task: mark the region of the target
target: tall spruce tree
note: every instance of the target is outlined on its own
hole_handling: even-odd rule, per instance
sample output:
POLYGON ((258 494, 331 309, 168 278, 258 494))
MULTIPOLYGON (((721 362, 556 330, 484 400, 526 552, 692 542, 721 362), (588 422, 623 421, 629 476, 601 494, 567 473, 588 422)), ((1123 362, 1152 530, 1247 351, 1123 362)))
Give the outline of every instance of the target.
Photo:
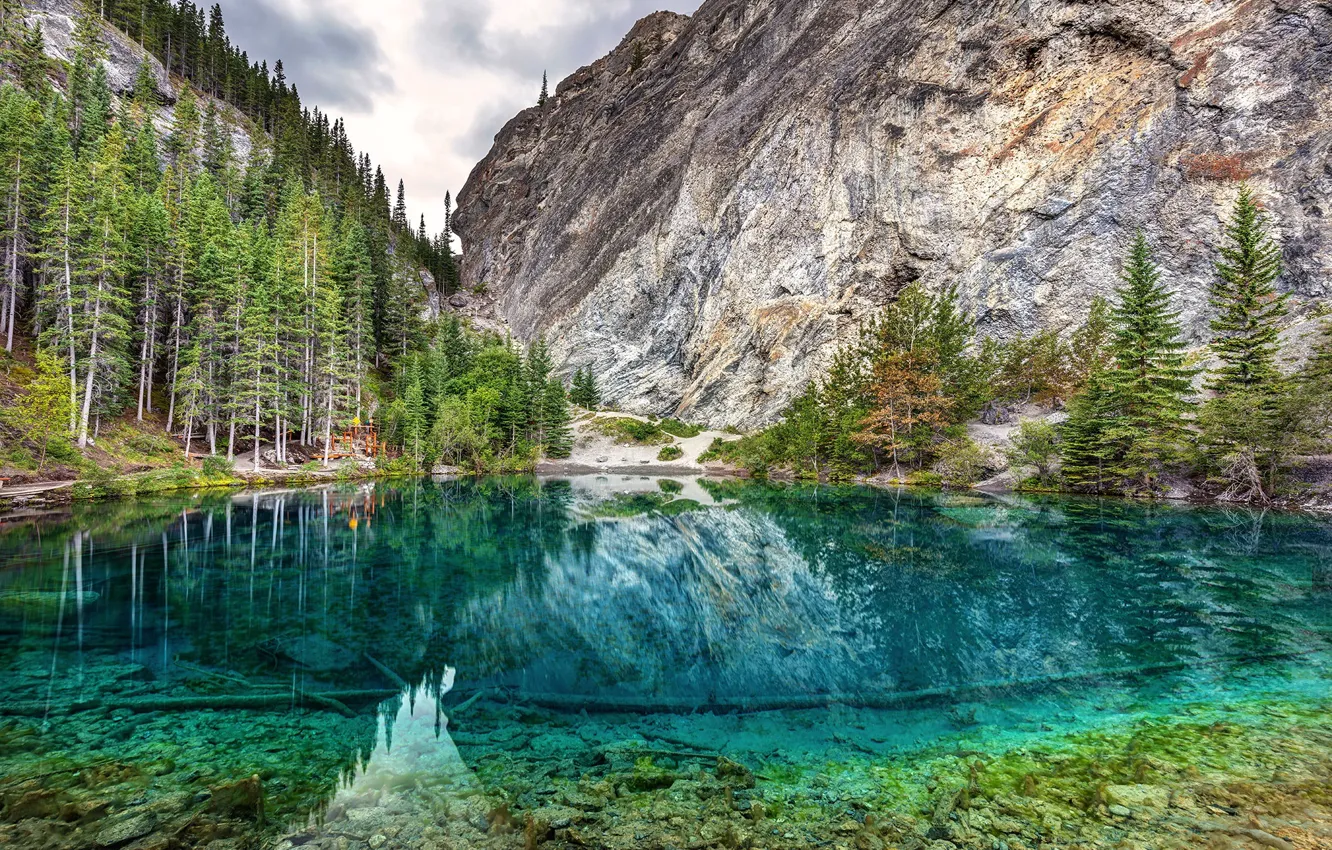
POLYGON ((1216 313, 1211 324, 1214 335, 1211 347, 1219 362, 1207 385, 1215 393, 1198 417, 1202 433, 1199 456, 1224 483, 1223 499, 1267 502, 1275 489, 1290 446, 1289 424, 1284 419, 1281 401, 1287 386, 1275 363, 1280 320, 1287 313, 1286 298, 1274 285, 1282 270, 1280 249, 1270 235, 1268 220, 1249 187, 1242 185, 1225 232, 1210 301, 1216 313))
POLYGON ((1210 325, 1215 335, 1211 346, 1221 364, 1212 376, 1208 386, 1219 394, 1274 385, 1279 376, 1275 364, 1279 320, 1286 314, 1286 296, 1276 291, 1274 284, 1282 270, 1281 251, 1269 234, 1269 224, 1250 188, 1246 185, 1241 187, 1229 222, 1224 231, 1225 243, 1221 248, 1210 302, 1216 313, 1210 325))
POLYGON ((1177 457, 1185 429, 1186 398, 1197 370, 1187 369, 1177 312, 1171 308, 1171 296, 1161 283, 1160 274, 1144 235, 1139 231, 1131 247, 1112 317, 1113 333, 1110 343, 1114 366, 1106 375, 1115 415, 1106 435, 1116 445, 1112 473, 1129 489, 1153 490, 1164 465, 1177 457))
POLYGON ((542 418, 544 425, 543 443, 546 456, 557 459, 568 458, 572 452, 573 438, 570 424, 571 418, 567 396, 563 384, 557 380, 549 380, 545 385, 542 396, 542 418))
POLYGON ((1106 370, 1098 369, 1091 373, 1083 390, 1070 399, 1067 410, 1067 419, 1061 429, 1061 476, 1068 489, 1101 493, 1110 487, 1114 479, 1115 444, 1109 437, 1109 425, 1115 414, 1114 395, 1106 370))

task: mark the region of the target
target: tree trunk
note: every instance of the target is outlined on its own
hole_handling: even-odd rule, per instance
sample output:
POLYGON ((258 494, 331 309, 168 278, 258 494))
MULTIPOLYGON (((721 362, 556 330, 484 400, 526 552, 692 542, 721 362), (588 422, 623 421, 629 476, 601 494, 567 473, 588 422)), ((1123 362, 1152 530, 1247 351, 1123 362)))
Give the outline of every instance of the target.
POLYGON ((14 202, 14 227, 11 248, 11 257, 10 280, 8 296, 6 343, 5 348, 6 352, 12 352, 13 346, 16 306, 17 308, 16 295, 19 286, 18 273, 18 259, 20 238, 21 180, 22 159, 20 154, 17 159, 14 202))
POLYGON ((74 435, 77 429, 76 411, 77 407, 77 368, 73 316, 74 302, 72 296, 72 276, 70 252, 70 191, 67 185, 66 203, 64 209, 64 237, 63 248, 65 293, 70 371, 70 413, 69 434, 74 435))
MULTIPOLYGON (((167 424, 168 434, 173 428, 177 393, 179 364, 179 357, 181 342, 181 325, 183 321, 183 279, 178 279, 178 287, 174 325, 174 347, 171 380, 171 388, 167 424)), ((180 274, 183 276, 183 270, 180 274)))
POLYGON ((325 448, 323 465, 326 469, 329 465, 331 450, 331 422, 333 410, 334 382, 334 370, 330 362, 325 423, 325 431, 324 438, 325 448))
MULTIPOLYGON (((145 399, 148 385, 151 381, 151 367, 150 362, 151 340, 153 333, 153 315, 155 311, 155 292, 150 274, 145 281, 143 328, 143 339, 141 345, 138 395, 136 420, 142 422, 145 409, 145 399)), ((147 256, 144 261, 149 262, 147 256)))
POLYGON ((261 446, 260 442, 261 432, 261 414, 260 387, 261 371, 256 374, 256 387, 254 417, 254 445, 253 470, 257 472, 260 468, 260 454, 261 446))
POLYGON ((84 395, 80 415, 78 438, 78 446, 83 449, 88 445, 88 430, 94 382, 94 376, 97 366, 99 338, 99 327, 104 279, 104 275, 99 275, 97 294, 94 307, 93 322, 89 358, 85 374, 84 395))

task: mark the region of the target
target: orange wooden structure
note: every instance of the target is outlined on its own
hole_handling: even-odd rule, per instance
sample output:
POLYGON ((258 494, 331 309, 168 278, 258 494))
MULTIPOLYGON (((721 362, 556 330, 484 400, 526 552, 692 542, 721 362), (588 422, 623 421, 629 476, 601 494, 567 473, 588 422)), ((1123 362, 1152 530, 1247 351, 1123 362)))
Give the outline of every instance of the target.
POLYGON ((373 458, 387 451, 387 446, 378 436, 372 419, 369 423, 363 424, 356 421, 341 434, 332 436, 332 444, 328 456, 331 460, 335 458, 364 457, 373 458))

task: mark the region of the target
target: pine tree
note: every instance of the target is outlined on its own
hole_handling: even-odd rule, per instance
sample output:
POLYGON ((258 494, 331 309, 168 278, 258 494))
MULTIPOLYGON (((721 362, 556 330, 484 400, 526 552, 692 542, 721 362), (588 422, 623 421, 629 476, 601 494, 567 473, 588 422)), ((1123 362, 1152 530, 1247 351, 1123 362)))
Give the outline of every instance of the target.
POLYGON ((573 377, 571 390, 569 398, 571 402, 585 409, 594 410, 600 406, 600 393, 590 366, 576 370, 573 377))
POLYGON ((70 414, 69 405, 68 380, 61 363, 55 356, 39 353, 37 357, 36 373, 17 400, 11 412, 12 419, 27 440, 40 445, 38 464, 38 472, 44 470, 50 441, 67 435, 67 425, 70 414))
POLYGON ((26 27, 15 54, 15 61, 19 82, 25 90, 35 96, 44 94, 49 85, 50 61, 47 56, 42 25, 40 20, 30 27, 26 27))
POLYGON ((585 407, 583 402, 586 397, 584 391, 585 371, 583 367, 579 367, 572 376, 569 394, 570 402, 581 407, 585 407))
POLYGON ((548 85, 547 74, 543 70, 543 75, 541 88, 537 104, 539 108, 544 108, 548 100, 548 85))
POLYGON ((1094 492, 1102 492, 1111 486, 1114 479, 1112 468, 1115 458, 1115 445, 1108 437, 1109 425, 1115 414, 1114 396, 1106 370, 1097 370, 1090 375, 1084 389, 1070 400, 1067 409, 1068 418, 1061 427, 1061 475, 1066 485, 1072 489, 1094 492))
POLYGON ((404 380, 403 406, 404 410, 402 439, 404 448, 418 464, 423 460, 425 453, 425 443, 427 435, 427 425, 425 404, 420 365, 417 359, 413 358, 409 363, 405 371, 404 380))
POLYGON ((80 317, 87 346, 82 400, 78 421, 77 440, 81 448, 87 445, 94 398, 106 394, 113 374, 121 364, 127 337, 125 316, 128 311, 127 293, 124 286, 123 270, 128 242, 126 229, 129 188, 123 169, 124 136, 117 125, 100 145, 95 159, 88 163, 88 183, 90 190, 85 211, 88 215, 88 241, 77 276, 82 284, 83 302, 91 307, 80 317))
POLYGON ((21 274, 25 255, 29 248, 30 226, 25 194, 33 181, 37 140, 35 130, 40 126, 41 114, 36 102, 23 91, 7 86, 0 90, 0 241, 4 249, 3 285, 0 289, 0 332, 6 352, 13 350, 20 291, 23 283, 21 274))
POLYGON ((405 183, 400 179, 397 190, 397 197, 393 213, 393 224, 401 231, 405 231, 408 227, 405 194, 405 183))
POLYGON ((1132 245, 1113 313, 1113 334, 1110 344, 1114 363, 1106 377, 1115 415, 1106 432, 1116 448, 1110 472, 1132 489, 1134 482, 1151 492, 1164 465, 1176 456, 1184 434, 1185 395, 1191 390, 1195 370, 1186 368, 1177 311, 1171 310, 1171 294, 1162 286, 1159 273, 1144 235, 1139 231, 1132 245))
POLYGON ((861 428, 855 437, 857 441, 889 456, 893 478, 903 478, 901 464, 914 457, 918 450, 921 431, 941 429, 949 422, 951 402, 942 392, 943 384, 933 352, 923 348, 917 351, 901 350, 879 358, 872 368, 871 389, 874 406, 861 424, 861 428))
POLYGON ((373 325, 373 276, 368 239, 365 228, 358 222, 352 221, 339 246, 334 272, 345 303, 348 348, 354 383, 355 418, 360 419, 362 415, 364 385, 367 361, 374 346, 373 325))
POLYGON ((1225 233, 1227 244, 1223 245, 1211 296, 1212 307, 1218 312, 1210 324, 1215 335, 1211 348, 1222 362, 1208 386, 1220 395, 1241 389, 1250 390, 1274 383, 1279 376, 1275 364, 1278 322, 1286 313, 1286 296, 1277 292, 1273 284, 1282 272, 1280 249, 1270 237, 1267 219, 1249 187, 1242 186, 1225 233))
POLYGON ((1281 399, 1288 387, 1276 366, 1278 323, 1286 313, 1286 296, 1276 291, 1274 284, 1282 271, 1280 250, 1269 234, 1269 225, 1249 187, 1242 186, 1228 225, 1210 301, 1217 312, 1211 325, 1215 335, 1211 347, 1220 362, 1208 385, 1216 395, 1205 404, 1198 421, 1201 428, 1200 458, 1227 483, 1223 498, 1241 501, 1267 501, 1276 486, 1290 444, 1288 423, 1283 421, 1281 399))
POLYGON ((572 451, 573 441, 571 426, 571 416, 567 397, 562 383, 557 380, 550 380, 545 385, 542 397, 542 419, 544 423, 544 439, 545 453, 549 458, 561 459, 569 457, 572 451))
POLYGON ((552 363, 544 336, 540 336, 529 346, 523 378, 527 385, 524 394, 528 407, 526 417, 526 429, 529 439, 536 444, 544 444, 546 440, 545 432, 546 424, 544 417, 546 410, 546 387, 549 382, 552 369, 552 363))

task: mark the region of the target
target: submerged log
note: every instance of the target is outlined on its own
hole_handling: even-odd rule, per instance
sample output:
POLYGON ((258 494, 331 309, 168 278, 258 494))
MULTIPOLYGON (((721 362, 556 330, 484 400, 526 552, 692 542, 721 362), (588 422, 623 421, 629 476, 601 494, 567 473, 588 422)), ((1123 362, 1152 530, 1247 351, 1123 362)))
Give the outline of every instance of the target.
POLYGON ((379 701, 399 695, 397 691, 342 691, 314 692, 172 696, 157 696, 83 701, 63 704, 51 704, 39 701, 0 703, 0 715, 23 716, 65 715, 89 711, 126 709, 135 712, 219 710, 262 710, 297 706, 340 713, 348 717, 357 716, 345 703, 379 701))
POLYGON ((363 657, 383 675, 390 681, 404 691, 410 690, 410 686, 407 681, 386 665, 381 662, 367 652, 363 652, 363 657))
POLYGON ((995 680, 944 687, 874 694, 853 693, 797 694, 727 699, 719 698, 662 697, 639 699, 628 696, 606 697, 587 695, 540 693, 514 693, 514 701, 552 710, 573 713, 585 710, 590 713, 657 714, 679 714, 702 713, 727 714, 819 709, 839 705, 853 708, 888 709, 961 700, 990 692, 1036 688, 1071 682, 1160 674, 1214 666, 1296 658, 1326 651, 1319 649, 1205 659, 1192 659, 1092 670, 1083 670, 1007 680, 995 680))

